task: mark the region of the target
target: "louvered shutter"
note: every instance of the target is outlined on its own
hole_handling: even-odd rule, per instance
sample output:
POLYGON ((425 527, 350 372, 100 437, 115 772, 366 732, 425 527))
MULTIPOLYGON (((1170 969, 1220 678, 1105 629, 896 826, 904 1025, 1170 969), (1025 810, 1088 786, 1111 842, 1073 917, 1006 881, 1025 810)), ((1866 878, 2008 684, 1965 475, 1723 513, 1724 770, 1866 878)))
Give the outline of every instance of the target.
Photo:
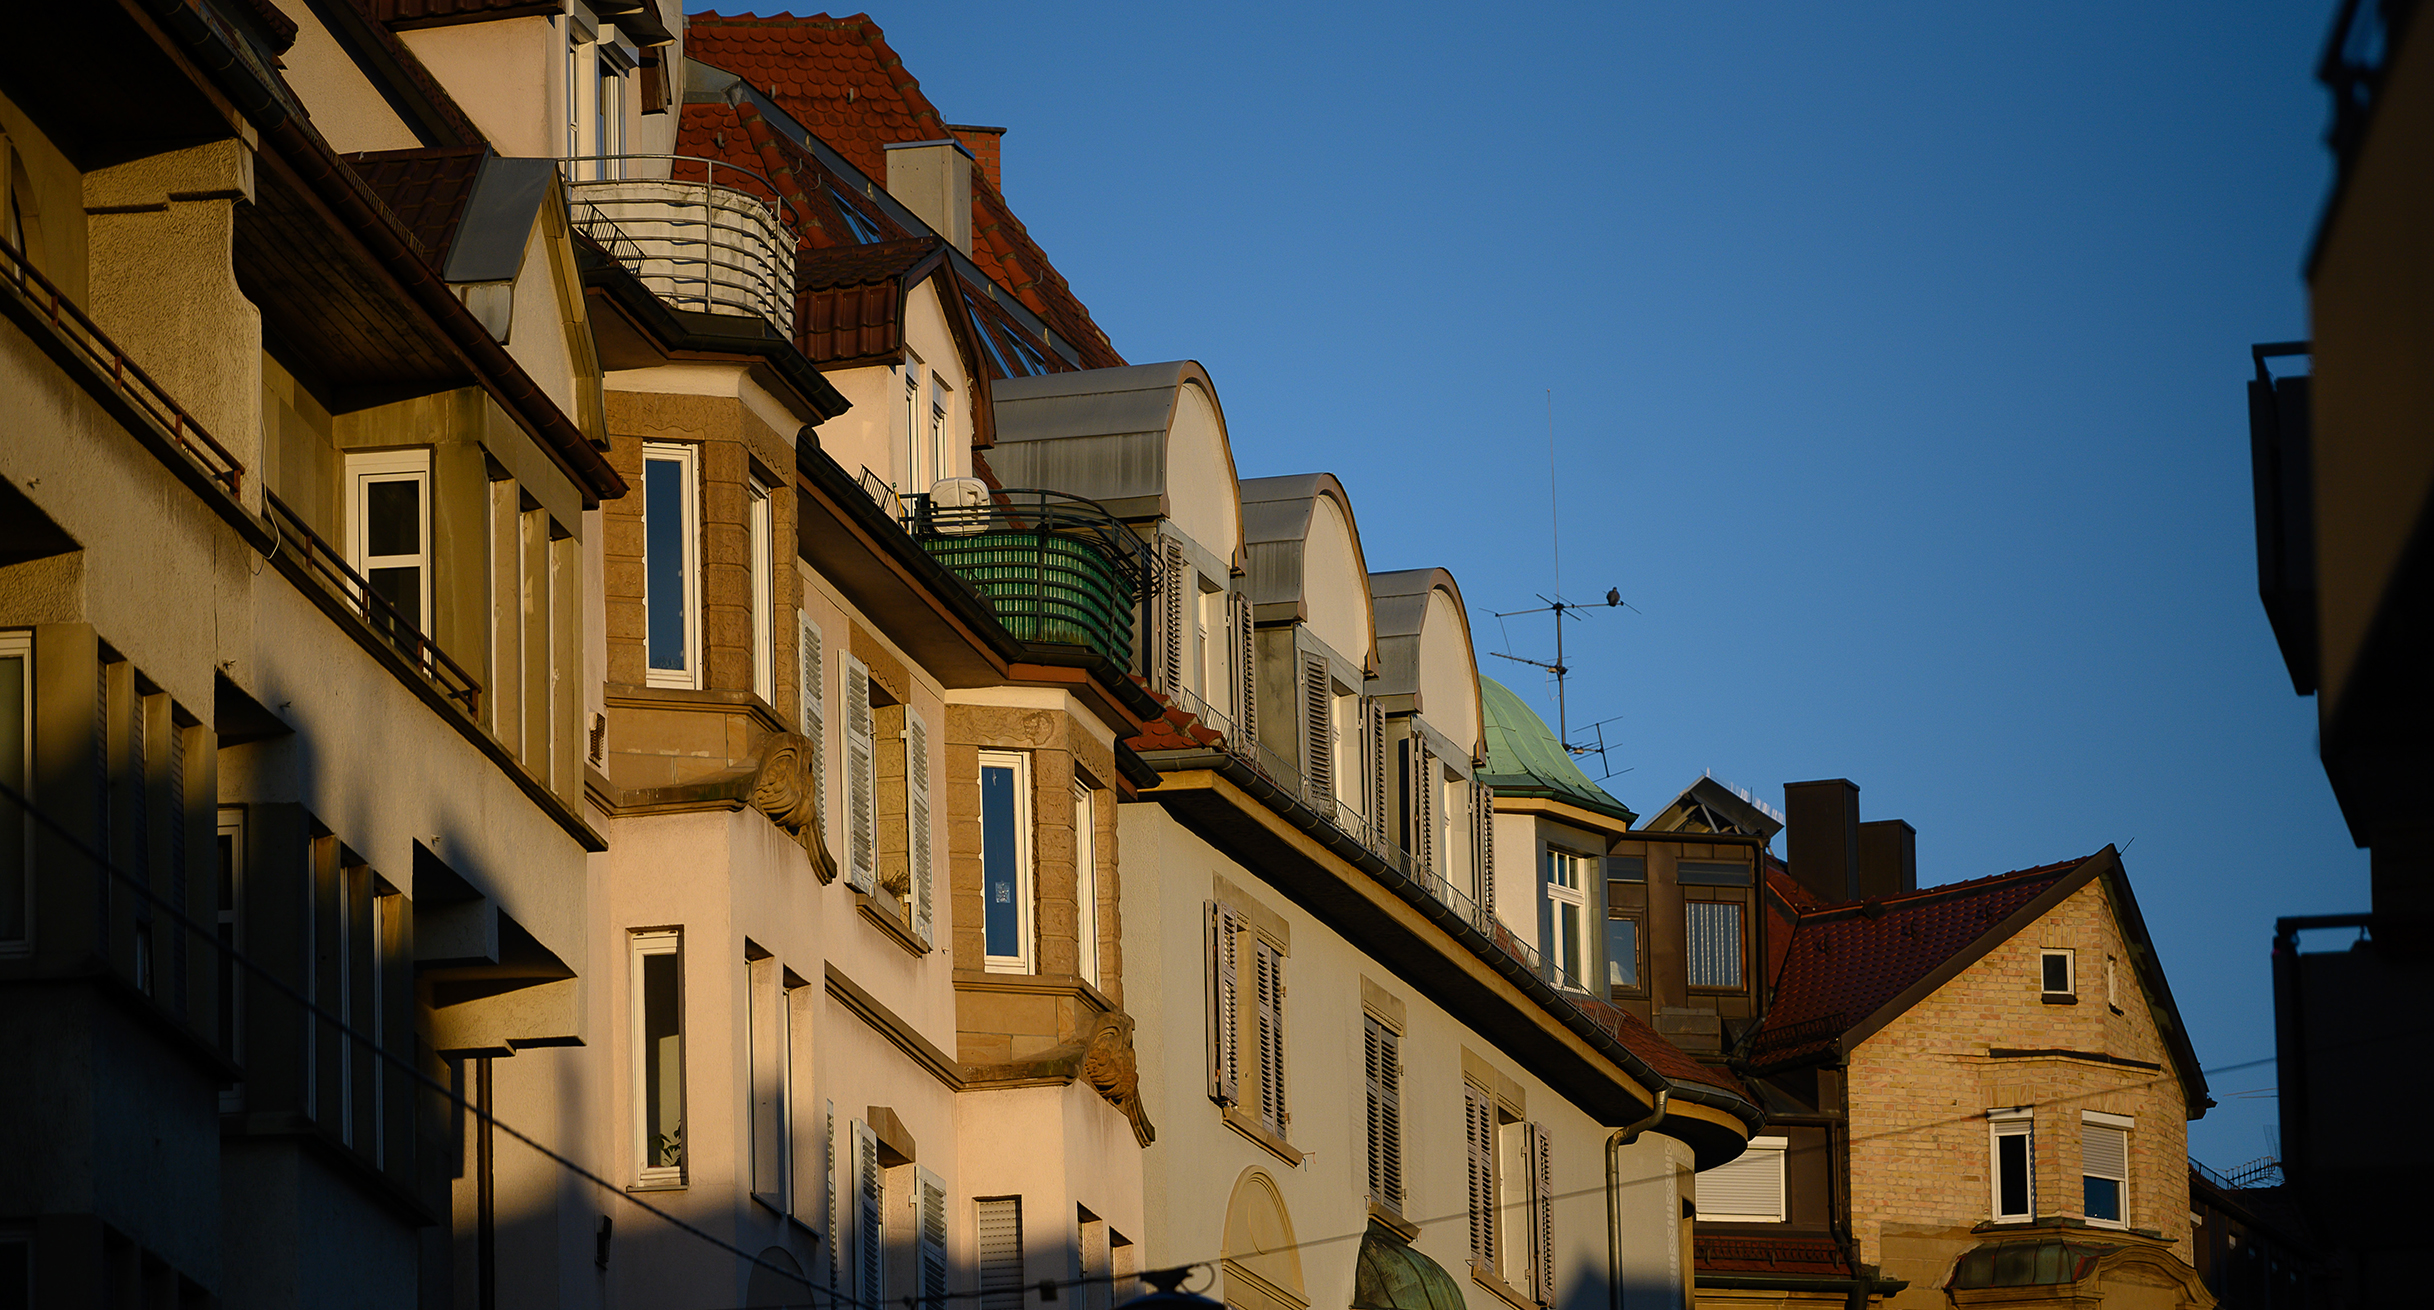
POLYGON ((1494 1111, 1487 1091, 1465 1082, 1468 1194, 1470 1226, 1470 1259, 1473 1265, 1492 1272, 1497 1268, 1495 1201, 1496 1197, 1494 1111))
POLYGON ((1413 742, 1413 771, 1412 786, 1415 839, 1411 852, 1416 868, 1432 877, 1436 874, 1439 792, 1434 756, 1423 739, 1415 735, 1413 742))
POLYGON ((980 1291, 979 1310, 1022 1310, 1024 1273, 1021 1202, 1019 1197, 986 1198, 977 1202, 977 1260, 980 1291))
POLYGON ((1207 903, 1209 930, 1209 1051, 1212 1100, 1227 1106, 1240 1104, 1240 1047, 1238 922, 1231 908, 1212 900, 1207 903))
POLYGON ((1303 659, 1303 691, 1304 748, 1303 769, 1307 795, 1325 814, 1333 815, 1333 782, 1332 685, 1327 663, 1322 656, 1304 654, 1303 659))
POLYGON ((1159 684, 1169 696, 1178 696, 1183 689, 1184 655, 1188 621, 1187 603, 1193 598, 1187 592, 1188 566, 1181 543, 1169 536, 1160 539, 1161 552, 1158 606, 1160 616, 1159 639, 1163 649, 1159 684))
POLYGON ((931 767, 928 730, 923 719, 908 706, 906 714, 908 855, 911 865, 911 887, 914 933, 926 945, 932 944, 934 932, 934 874, 932 854, 931 767))
POLYGON ((875 754, 870 679, 867 667, 851 657, 845 659, 846 681, 845 730, 846 742, 848 829, 848 885, 868 895, 875 887, 875 754))
POLYGON ((828 1286, 833 1291, 841 1282, 840 1223, 842 1209, 838 1202, 836 1161, 837 1149, 835 1109, 834 1100, 823 1101, 822 1145, 823 1155, 823 1195, 820 1215, 826 1240, 821 1243, 826 1249, 828 1286))
POLYGON ((1694 1182, 1695 1204, 1698 1220, 1728 1222, 1781 1222, 1784 1217, 1785 1184, 1784 1167, 1787 1138, 1753 1138, 1742 1155, 1725 1164, 1697 1173, 1694 1182))
POLYGON ((1526 1133, 1531 1179, 1529 1214, 1533 1244, 1533 1281, 1536 1300, 1543 1305, 1555 1305, 1553 1210, 1554 1200, 1551 1135, 1541 1124, 1528 1124, 1526 1133))
POLYGON ((856 1119, 852 1124, 856 1210, 855 1234, 856 1296, 866 1304, 878 1304, 884 1300, 885 1237, 884 1232, 884 1179, 878 1160, 876 1135, 865 1122, 856 1119))
POLYGON ((1289 1119, 1285 1098, 1284 1040, 1282 1018, 1284 988, 1282 955, 1263 940, 1255 944, 1257 975, 1257 1025, 1261 1120, 1280 1137, 1286 1136, 1289 1119))
POLYGON ((920 1296, 926 1306, 943 1309, 948 1289, 947 1232, 947 1194, 941 1180, 927 1170, 916 1168, 919 1220, 917 1236, 920 1296))
POLYGON ((1402 1207, 1401 1147, 1399 1089, 1399 1036, 1376 1017, 1365 1015, 1365 1050, 1368 1091, 1368 1121, 1370 1192, 1373 1201, 1399 1213, 1402 1207))
POLYGON ((1495 876, 1493 791, 1481 784, 1473 783, 1478 819, 1477 849, 1480 872, 1480 910, 1483 929, 1491 926, 1494 920, 1496 883, 1495 876))
POLYGON ((1387 824, 1388 786, 1385 741, 1385 719, 1383 707, 1373 699, 1364 702, 1367 803, 1366 810, 1373 847, 1382 847, 1387 824))
POLYGON ((825 690, 824 635, 805 612, 798 611, 798 730, 811 744, 809 767, 815 799, 822 822, 823 838, 827 839, 825 775, 825 690))
POLYGON ((1251 603, 1247 595, 1235 593, 1232 607, 1235 648, 1237 652, 1235 721, 1239 732, 1239 747, 1247 748, 1255 738, 1257 717, 1256 690, 1256 651, 1253 631, 1251 603))

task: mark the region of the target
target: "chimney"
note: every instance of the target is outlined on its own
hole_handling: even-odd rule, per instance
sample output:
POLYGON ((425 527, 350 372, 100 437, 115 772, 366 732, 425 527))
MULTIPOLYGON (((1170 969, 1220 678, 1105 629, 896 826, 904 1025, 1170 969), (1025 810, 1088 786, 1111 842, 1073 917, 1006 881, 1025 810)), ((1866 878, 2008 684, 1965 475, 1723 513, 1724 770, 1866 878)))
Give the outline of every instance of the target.
POLYGON ((1002 193, 1000 154, 1002 138, 1007 129, 1000 127, 965 125, 948 125, 948 130, 972 153, 976 167, 992 189, 1002 193))
POLYGON ((1861 898, 1857 888, 1860 867, 1858 786, 1843 778, 1785 784, 1788 859, 1790 875, 1829 904, 1861 898))
POLYGON ((1903 820, 1867 821, 1859 825, 1859 887, 1855 894, 1863 900, 1916 891, 1915 830, 1903 820))
POLYGON ((972 152, 957 140, 943 140, 887 144, 887 190, 930 228, 967 255, 971 254, 971 182, 972 152))

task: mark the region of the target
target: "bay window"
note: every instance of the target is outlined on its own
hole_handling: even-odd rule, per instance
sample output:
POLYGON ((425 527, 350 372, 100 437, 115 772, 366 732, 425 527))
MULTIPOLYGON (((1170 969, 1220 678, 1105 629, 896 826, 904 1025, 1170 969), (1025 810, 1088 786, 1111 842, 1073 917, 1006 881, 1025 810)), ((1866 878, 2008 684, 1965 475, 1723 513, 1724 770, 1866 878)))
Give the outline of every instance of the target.
POLYGON ((646 631, 646 682, 653 687, 692 689, 699 687, 700 631, 697 556, 698 526, 698 465, 695 447, 671 443, 644 444, 643 512, 646 631))
POLYGON ((1035 969, 1030 757, 1019 752, 982 751, 980 757, 983 917, 986 971, 1000 973, 1031 973, 1035 969))

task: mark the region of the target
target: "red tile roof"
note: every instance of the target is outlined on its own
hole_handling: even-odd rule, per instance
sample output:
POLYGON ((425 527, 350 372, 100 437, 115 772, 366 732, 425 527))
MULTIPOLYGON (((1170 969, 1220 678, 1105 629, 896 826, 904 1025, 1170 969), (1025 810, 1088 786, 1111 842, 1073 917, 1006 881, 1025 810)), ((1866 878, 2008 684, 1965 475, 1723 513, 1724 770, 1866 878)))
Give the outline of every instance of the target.
POLYGON ((1832 1238, 1771 1235, 1732 1235, 1697 1232, 1694 1236, 1694 1263, 1699 1274, 1744 1274, 1851 1279, 1856 1273, 1832 1238))
POLYGON ((1781 1068, 1830 1049, 1842 1036, 1945 963, 1979 942, 2010 916, 2088 862, 2077 859, 1860 903, 1848 903, 1803 912, 1790 941, 1773 1002, 1751 1049, 1751 1064, 1758 1069, 1781 1068))
MULTIPOLYGON (((732 73, 760 89, 874 182, 883 184, 887 174, 885 147, 889 143, 945 140, 957 137, 868 16, 723 15, 704 11, 688 18, 687 55, 732 73)), ((1012 211, 984 169, 973 177, 973 263, 1000 286, 1014 295, 1076 349, 1085 367, 1113 367, 1125 362, 1012 211)))
POLYGON ((345 157, 411 237, 435 271, 445 268, 447 253, 487 150, 483 147, 445 147, 356 153, 345 157))

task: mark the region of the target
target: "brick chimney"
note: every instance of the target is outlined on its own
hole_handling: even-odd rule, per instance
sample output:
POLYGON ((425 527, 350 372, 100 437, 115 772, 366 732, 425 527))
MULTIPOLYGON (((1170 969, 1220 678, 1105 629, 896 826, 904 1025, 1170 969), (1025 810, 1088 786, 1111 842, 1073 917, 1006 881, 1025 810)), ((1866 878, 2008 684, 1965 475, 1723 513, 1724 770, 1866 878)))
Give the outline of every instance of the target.
POLYGON ((886 190, 924 223, 968 256, 972 250, 971 151, 955 139, 885 144, 887 169, 886 190))
POLYGON ((1832 779, 1785 784, 1786 846, 1790 875, 1829 904, 1859 899, 1860 853, 1858 787, 1846 779, 1832 779))
POLYGON ((999 127, 964 125, 948 125, 948 129, 972 154, 975 167, 995 191, 1003 192, 1000 167, 1000 149, 1003 136, 1007 129, 999 127))
POLYGON ((1863 899, 1895 895, 1917 890, 1915 843, 1916 831, 1904 821, 1896 819, 1865 822, 1859 825, 1859 885, 1855 895, 1863 899))

